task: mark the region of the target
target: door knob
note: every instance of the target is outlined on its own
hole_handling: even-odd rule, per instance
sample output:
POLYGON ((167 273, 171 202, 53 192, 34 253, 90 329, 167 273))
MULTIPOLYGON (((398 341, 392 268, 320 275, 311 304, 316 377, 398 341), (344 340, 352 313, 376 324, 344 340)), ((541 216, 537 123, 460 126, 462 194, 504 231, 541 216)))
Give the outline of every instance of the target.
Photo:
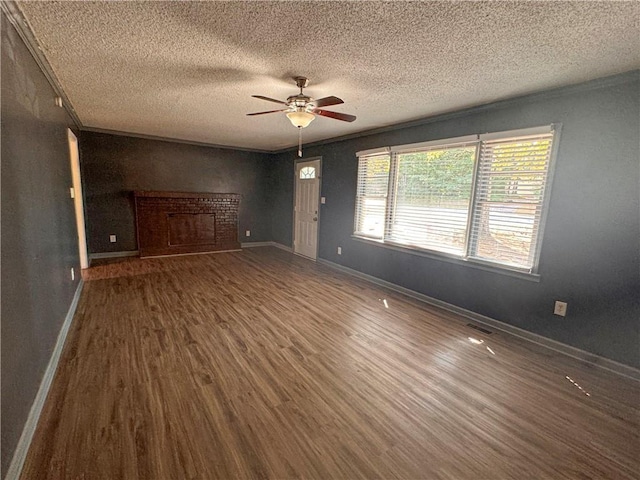
POLYGON ((319 218, 315 217, 314 216, 313 221, 318 221, 318 219, 319 218))

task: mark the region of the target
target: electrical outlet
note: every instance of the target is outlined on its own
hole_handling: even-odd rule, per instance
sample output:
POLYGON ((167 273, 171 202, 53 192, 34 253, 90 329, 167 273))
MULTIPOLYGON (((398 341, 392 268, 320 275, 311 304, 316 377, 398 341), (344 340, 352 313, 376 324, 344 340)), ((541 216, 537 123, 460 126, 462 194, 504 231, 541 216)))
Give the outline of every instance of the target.
POLYGON ((337 254, 340 255, 342 254, 342 250, 341 247, 337 247, 337 254))
POLYGON ((71 269, 71 280, 74 281, 75 279, 75 272, 73 266, 71 269))
POLYGON ((560 316, 565 317, 567 312, 567 302, 557 301, 555 303, 554 310, 554 314, 560 316))
POLYGON ((326 197, 321 197, 321 204, 326 204, 326 197))
POLYGON ((70 196, 73 200, 75 197, 75 192, 73 187, 70 187, 69 190, 70 192, 70 196))
POLYGON ((111 243, 116 243, 117 239, 116 235, 113 235, 113 234, 109 236, 109 239, 111 243))
POLYGON ((246 237, 250 237, 251 233, 250 230, 246 230, 245 235, 246 237))

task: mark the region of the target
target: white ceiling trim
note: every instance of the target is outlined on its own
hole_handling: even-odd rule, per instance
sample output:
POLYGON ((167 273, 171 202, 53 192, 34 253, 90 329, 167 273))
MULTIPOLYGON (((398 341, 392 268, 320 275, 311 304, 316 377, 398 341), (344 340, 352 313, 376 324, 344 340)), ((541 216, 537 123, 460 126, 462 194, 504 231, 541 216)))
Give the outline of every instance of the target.
POLYGON ((376 130, 611 75, 640 68, 639 7, 637 2, 290 2, 96 2, 15 2, 31 30, 52 77, 84 127, 249 150, 280 151, 296 146, 297 133, 282 113, 248 118, 246 113, 274 109, 277 105, 250 97, 253 93, 283 100, 298 92, 291 77, 298 74, 310 77, 310 84, 305 93, 317 98, 333 94, 344 99, 346 103, 327 109, 357 115, 358 119, 352 124, 320 117, 302 132, 305 143, 315 143, 376 130))
POLYGON ((46 57, 42 54, 42 50, 37 41, 33 33, 28 26, 21 12, 13 0, 2 0, 0 3, 0 8, 10 22, 14 27, 27 48, 57 96, 61 98, 65 109, 78 129, 82 129, 82 124, 72 104, 54 72, 46 57))

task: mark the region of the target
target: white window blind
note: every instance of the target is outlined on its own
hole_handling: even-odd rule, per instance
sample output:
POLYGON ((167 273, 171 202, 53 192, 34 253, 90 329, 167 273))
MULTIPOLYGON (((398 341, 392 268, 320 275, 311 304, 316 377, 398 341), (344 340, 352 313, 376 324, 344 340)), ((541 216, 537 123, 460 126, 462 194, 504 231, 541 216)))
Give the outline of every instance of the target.
POLYGON ((466 244, 468 216, 472 190, 477 141, 468 145, 445 147, 422 148, 414 151, 395 154, 395 185, 385 240, 395 243, 458 255, 464 255, 466 244))
POLYGON ((513 131, 483 134, 359 152, 358 177, 354 234, 420 250, 424 250, 521 271, 532 272, 537 268, 546 195, 554 136, 554 126, 546 126, 513 131))
POLYGON ((358 165, 358 174, 354 234, 377 239, 382 239, 384 235, 384 222, 387 206, 387 198, 390 164, 390 155, 386 153, 374 153, 359 156, 358 165))
POLYGON ((529 135, 514 138, 483 140, 481 144, 470 240, 469 257, 529 270, 534 267, 538 249, 540 228, 552 146, 553 132, 529 135))

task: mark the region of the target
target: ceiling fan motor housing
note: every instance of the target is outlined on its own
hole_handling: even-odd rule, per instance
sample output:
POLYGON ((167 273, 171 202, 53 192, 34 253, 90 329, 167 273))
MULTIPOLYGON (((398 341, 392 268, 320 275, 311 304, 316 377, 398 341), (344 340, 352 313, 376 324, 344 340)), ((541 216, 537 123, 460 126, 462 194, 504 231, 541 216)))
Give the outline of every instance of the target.
POLYGON ((294 111, 311 111, 315 106, 312 98, 303 94, 298 94, 287 98, 287 103, 290 108, 294 111))
POLYGON ((342 99, 334 96, 329 96, 316 100, 304 94, 303 90, 308 84, 308 80, 306 77, 298 76, 293 78, 300 90, 300 94, 289 96, 286 101, 283 101, 259 95, 252 95, 253 97, 287 106, 287 108, 283 109, 252 113, 246 114, 252 116, 280 112, 284 112, 294 125, 300 128, 306 127, 317 115, 344 121, 348 122, 352 122, 357 118, 352 115, 320 109, 323 107, 340 104, 344 103, 342 99))

